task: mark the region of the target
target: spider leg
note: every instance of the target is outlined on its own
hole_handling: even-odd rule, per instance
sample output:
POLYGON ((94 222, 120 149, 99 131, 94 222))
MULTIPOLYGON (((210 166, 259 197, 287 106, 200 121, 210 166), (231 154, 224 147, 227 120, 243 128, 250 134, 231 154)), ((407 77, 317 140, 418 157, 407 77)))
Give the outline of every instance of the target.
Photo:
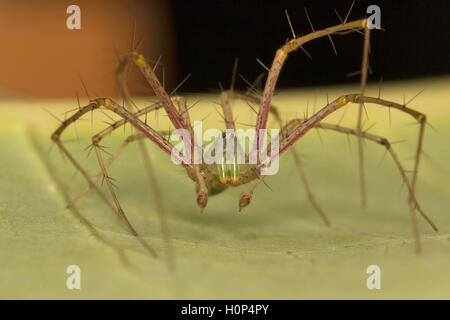
MULTIPOLYGON (((416 119, 420 123, 421 127, 419 134, 419 139, 416 154, 415 168, 418 168, 422 146, 424 127, 426 123, 426 116, 418 111, 408 108, 404 105, 402 105, 378 98, 368 97, 362 96, 358 94, 349 94, 340 97, 326 106, 308 119, 300 121, 297 120, 289 123, 283 129, 281 135, 283 139, 278 153, 271 157, 272 159, 278 156, 293 144, 297 140, 313 127, 319 126, 321 120, 338 109, 344 106, 349 102, 360 103, 365 102, 377 104, 381 106, 391 107, 407 113, 416 119)), ((407 181, 405 183, 408 187, 411 207, 415 207, 436 231, 437 229, 426 216, 424 212, 420 208, 414 195, 414 186, 407 181)), ((393 152, 392 148, 388 148, 389 151, 394 159, 396 156, 393 152)), ((261 167, 271 161, 270 160, 260 164, 257 167, 261 167)), ((360 133, 363 137, 367 137, 368 133, 360 133)), ((358 135, 358 128, 357 131, 353 131, 352 134, 358 135)), ((396 160, 397 167, 401 163, 396 160)), ((405 174, 404 170, 401 170, 402 176, 405 174)), ((415 183, 416 179, 413 175, 413 180, 415 183)), ((270 143, 267 148, 270 149, 270 143)), ((417 177, 417 172, 415 172, 415 176, 417 177)))
POLYGON ((111 210, 116 213, 116 210, 103 193, 96 185, 91 179, 87 173, 82 167, 75 159, 61 142, 60 137, 64 130, 73 123, 81 117, 88 112, 92 112, 97 109, 101 107, 100 105, 95 102, 92 102, 86 106, 82 107, 74 114, 63 122, 54 132, 51 137, 51 139, 66 156, 73 165, 82 175, 87 181, 90 187, 94 189, 100 197, 111 210))
MULTIPOLYGON (((105 168, 108 169, 123 151, 130 143, 139 140, 147 138, 143 133, 138 133, 129 136, 126 138, 116 151, 105 163, 105 168)), ((88 185, 86 188, 75 197, 67 204, 67 208, 69 208, 76 204, 82 197, 92 189, 92 185, 88 185)), ((92 179, 94 185, 102 178, 103 174, 101 171, 92 179)), ((168 131, 160 131, 159 134, 163 136, 168 135, 168 131)), ((100 144, 100 141, 96 142, 100 144)))
POLYGON ((267 124, 271 101, 278 77, 285 61, 289 53, 302 47, 302 45, 312 40, 322 37, 330 35, 337 32, 349 30, 357 30, 362 28, 366 28, 366 19, 363 19, 355 21, 341 24, 313 32, 303 36, 295 38, 289 41, 279 49, 277 50, 268 75, 262 97, 256 123, 255 148, 255 153, 259 150, 261 146, 258 133, 260 129, 265 129, 267 124))
POLYGON ((301 179, 304 185, 307 195, 309 201, 327 226, 330 226, 330 222, 329 219, 325 213, 322 209, 318 204, 313 194, 302 165, 300 161, 300 159, 295 149, 291 147, 293 157, 301 177, 301 179))
MULTIPOLYGON (((185 142, 190 145, 185 147, 190 148, 192 152, 199 147, 195 145, 194 140, 193 130, 190 123, 188 110, 184 101, 184 100, 179 97, 175 100, 178 104, 179 112, 177 110, 172 100, 173 100, 167 93, 161 84, 153 69, 148 65, 143 56, 132 50, 121 62, 119 68, 116 74, 123 96, 129 101, 129 96, 124 77, 125 71, 128 64, 132 61, 137 66, 162 103, 173 125, 178 129, 187 129, 190 133, 191 140, 185 142)), ((198 193, 197 202, 201 212, 207 203, 207 189, 204 179, 199 170, 198 165, 191 161, 194 170, 198 185, 198 193)), ((195 155, 191 152, 192 157, 195 155)))
POLYGON ((336 125, 320 123, 316 125, 316 127, 324 129, 332 130, 343 133, 355 135, 374 142, 386 147, 397 167, 402 177, 404 183, 407 187, 409 195, 409 199, 411 218, 413 229, 414 236, 416 244, 416 251, 419 252, 421 251, 420 235, 418 229, 417 219, 415 214, 414 209, 417 209, 420 214, 429 224, 436 232, 439 229, 435 225, 421 208, 415 196, 413 187, 407 178, 406 173, 397 155, 394 151, 392 147, 390 142, 385 138, 365 132, 359 133, 355 129, 347 128, 336 125))
MULTIPOLYGON (((157 213, 160 217, 162 233, 166 243, 166 250, 170 269, 174 269, 175 265, 174 256, 171 241, 170 233, 165 216, 164 208, 162 207, 161 196, 158 188, 154 188, 153 193, 156 200, 156 204, 158 208, 157 213)), ((148 138, 143 134, 137 133, 127 137, 112 156, 104 164, 105 169, 107 170, 130 143, 148 138)), ((152 165, 148 156, 148 151, 144 148, 142 152, 147 173, 150 181, 150 185, 155 185, 156 179, 153 174, 152 165)), ((87 193, 91 189, 91 185, 88 185, 83 191, 70 201, 67 207, 70 208, 87 193)), ((104 177, 104 173, 103 170, 97 174, 93 180, 93 183, 96 184, 100 178, 104 177)), ((162 131, 158 134, 165 136, 171 133, 167 131, 162 131)), ((142 148, 142 143, 138 145, 142 148)))
MULTIPOLYGON (((195 163, 194 158, 194 153, 197 151, 201 151, 201 147, 194 143, 191 143, 191 162, 194 169, 194 174, 196 178, 197 204, 200 209, 200 213, 202 213, 207 204, 208 198, 208 191, 205 180, 202 174, 201 175, 199 164, 195 163)), ((194 133, 189 114, 189 110, 186 104, 185 99, 180 96, 177 96, 173 98, 176 103, 178 107, 178 112, 185 128, 189 131, 191 137, 194 137, 194 133)), ((186 149, 190 146, 186 145, 186 149)))
MULTIPOLYGON (((255 145, 252 152, 256 153, 262 147, 259 134, 260 130, 266 128, 271 102, 272 98, 280 72, 289 53, 299 48, 304 50, 302 45, 312 40, 326 36, 330 38, 331 34, 342 31, 348 31, 357 30, 361 28, 365 28, 365 37, 363 55, 361 82, 361 94, 363 97, 365 89, 367 76, 368 54, 369 30, 366 24, 366 19, 363 19, 346 23, 346 21, 339 25, 316 31, 312 28, 313 32, 303 36, 295 38, 289 41, 279 49, 277 50, 269 72, 267 78, 257 117, 255 139, 255 145)), ((360 170, 361 174, 361 192, 363 205, 365 205, 365 189, 363 163, 363 155, 361 139, 359 139, 360 170)), ((358 130, 361 131, 361 124, 362 104, 361 102, 358 121, 358 130)))
MULTIPOLYGON (((122 144, 112 156, 106 161, 105 166, 107 170, 123 150, 129 143, 138 140, 146 136, 141 133, 131 135, 127 138, 126 138, 122 144)), ((122 118, 109 126, 91 138, 99 143, 107 136, 113 132, 127 123, 126 119, 122 118)), ((140 110, 133 115, 136 117, 140 117, 154 111, 158 110, 164 107, 159 103, 155 103, 140 110)), ((66 207, 71 207, 87 193, 92 187, 91 185, 88 185, 82 192, 75 197, 73 199, 66 207)), ((100 171, 93 180, 93 182, 95 185, 103 175, 100 171)), ((166 136, 169 134, 164 131, 157 133, 161 136, 166 136)), ((171 99, 179 98, 175 97, 171 99)))
MULTIPOLYGON (((357 129, 348 128, 337 125, 321 123, 316 123, 313 127, 324 129, 332 130, 343 133, 355 135, 374 142, 386 147, 386 148, 397 167, 400 173, 404 183, 407 187, 409 195, 410 214, 413 228, 413 232, 415 240, 416 251, 420 253, 421 247, 420 238, 415 210, 422 216, 435 231, 439 230, 422 209, 416 199, 412 185, 408 179, 405 171, 397 155, 393 149, 389 141, 385 138, 365 132, 359 133, 357 129)), ((260 176, 262 177, 246 190, 243 193, 239 202, 240 208, 241 209, 249 204, 254 190, 262 181, 267 176, 260 176)), ((293 119, 283 129, 284 133, 282 135, 289 137, 289 132, 296 131, 302 123, 304 123, 309 120, 301 119, 293 119)))
MULTIPOLYGON (((323 108, 301 123, 297 123, 298 126, 287 135, 281 142, 279 150, 272 155, 273 156, 257 166, 260 168, 268 163, 285 151, 296 141, 323 119, 332 113, 351 102, 358 103, 361 101, 377 104, 383 106, 395 108, 407 113, 414 117, 421 125, 419 136, 419 142, 417 147, 415 168, 418 168, 422 146, 424 127, 426 123, 426 119, 425 115, 417 111, 395 103, 377 98, 367 97, 362 97, 358 94, 348 94, 340 97, 328 104, 323 108)), ((415 182, 417 178, 413 178, 415 182)), ((268 150, 270 147, 269 143, 268 150)))
POLYGON ((178 113, 172 100, 161 84, 153 69, 148 65, 144 57, 136 52, 132 51, 122 60, 116 74, 122 93, 125 99, 129 101, 129 94, 125 82, 124 76, 127 67, 130 62, 133 62, 139 69, 148 83, 149 83, 155 93, 161 102, 175 128, 180 129, 187 129, 184 125, 182 119, 178 113))
POLYGON ((230 99, 234 97, 234 92, 232 91, 222 91, 220 95, 220 104, 222 108, 225 124, 227 129, 234 130, 235 132, 236 128, 235 123, 232 112, 231 106, 230 99))
MULTIPOLYGON (((119 218, 131 232, 143 245, 152 256, 156 257, 156 253, 137 233, 128 221, 120 207, 114 208, 110 202, 103 193, 92 180, 87 173, 64 146, 60 140, 60 136, 67 127, 88 112, 96 110, 103 106, 111 106, 111 101, 108 99, 96 99, 86 106, 82 107, 74 114, 62 123, 55 131, 52 135, 51 138, 61 151, 66 155, 69 160, 87 181, 90 186, 95 189, 98 194, 107 205, 119 218)), ((96 142, 94 145, 96 152, 98 152, 98 145, 96 142)))
MULTIPOLYGON (((143 56, 135 52, 134 49, 122 60, 116 73, 116 77, 123 96, 126 102, 131 102, 130 96, 126 84, 124 76, 129 63, 132 62, 137 66, 158 97, 170 119, 176 129, 188 129, 190 134, 190 139, 185 140, 186 150, 190 149, 192 157, 190 162, 196 173, 197 180, 200 186, 205 184, 202 176, 198 174, 199 170, 193 160, 194 156, 194 151, 197 147, 194 143, 194 137, 192 127, 190 124, 188 110, 184 101, 180 96, 176 99, 180 112, 178 113, 171 98, 167 93, 161 84, 153 69, 148 65, 143 56)), ((138 141, 143 154, 144 160, 147 164, 147 172, 155 195, 159 193, 156 181, 153 174, 150 169, 151 166, 149 157, 144 154, 145 146, 142 140, 138 141)), ((197 202, 201 210, 206 206, 207 200, 207 189, 199 188, 197 202), (201 191, 202 196, 199 196, 201 191)), ((181 163, 190 171, 186 164, 181 163)), ((161 220, 163 225, 165 223, 161 220)))
POLYGON ((423 140, 425 127, 427 122, 426 115, 418 111, 408 107, 404 104, 400 104, 390 101, 379 98, 357 95, 353 95, 354 99, 352 102, 359 103, 370 103, 375 104, 386 107, 395 109, 406 113, 413 117, 416 121, 417 120, 420 126, 417 146, 416 148, 414 168, 413 176, 411 184, 414 191, 417 182, 418 170, 420 162, 420 158, 423 146, 423 140))
MULTIPOLYGON (((87 218, 82 215, 75 207, 71 211, 75 218, 80 221, 82 225, 86 227, 89 233, 102 243, 111 248, 115 250, 124 266, 128 266, 129 262, 124 249, 117 245, 113 242, 104 237, 87 218)), ((68 201, 70 198, 69 194, 65 187, 64 178, 56 173, 56 172, 49 161, 48 156, 43 150, 40 146, 37 141, 36 135, 30 134, 30 138, 33 144, 36 149, 37 154, 41 159, 52 179, 55 183, 57 187, 60 191, 65 201, 68 201)), ((34 133, 31 130, 30 133, 34 133)))
POLYGON ((268 175, 261 175, 257 180, 246 189, 243 192, 239 201, 239 211, 240 213, 242 209, 250 204, 251 198, 256 187, 260 185, 261 181, 262 183, 267 176, 268 175))
MULTIPOLYGON (((127 219, 112 188, 110 180, 107 175, 105 166, 101 157, 98 141, 100 141, 98 136, 93 136, 93 143, 102 172, 105 177, 109 189, 113 198, 116 208, 114 208, 105 196, 89 177, 86 172, 71 155, 63 145, 59 139, 60 135, 67 127, 70 124, 87 112, 103 107, 113 112, 122 117, 125 121, 130 123, 138 130, 169 154, 172 154, 173 146, 155 131, 136 117, 136 116, 110 99, 100 98, 92 101, 89 105, 82 108, 68 119, 63 122, 59 128, 52 134, 52 139, 80 172, 106 203, 126 226, 130 231, 142 244, 152 256, 156 256, 155 251, 146 243, 144 239, 139 236, 127 219)), ((186 167, 190 165, 185 162, 183 158, 176 156, 182 165, 186 167)))
POLYGON ((155 250, 140 236, 131 224, 127 218, 124 212, 119 203, 118 199, 113 190, 112 185, 108 176, 100 153, 100 149, 98 144, 95 142, 93 143, 95 152, 96 152, 97 158, 107 184, 107 185, 117 209, 117 214, 119 218, 126 226, 129 230, 138 240, 147 250, 153 257, 157 257, 155 250))
MULTIPOLYGON (((195 142, 191 144, 191 162, 194 169, 194 174, 196 178, 197 205, 198 205, 200 209, 200 213, 202 213, 207 204, 208 198, 208 191, 205 180, 202 174, 201 175, 199 164, 195 163, 194 159, 195 159, 194 153, 197 151, 201 151, 201 146, 200 148, 195 142)), ((179 114, 184 126, 189 132, 191 137, 194 137, 194 133, 189 114, 189 110, 187 106, 184 98, 180 96, 177 96, 173 98, 177 105, 179 114)), ((190 147, 186 144, 186 148, 190 147)))
MULTIPOLYGON (((282 140, 278 153, 276 153, 272 156, 272 160, 292 145, 297 140, 324 118, 338 109, 344 106, 350 102, 357 103, 371 103, 390 108, 393 108, 408 114, 417 120, 420 125, 419 135, 415 158, 414 173, 411 186, 414 192, 415 185, 417 180, 417 173, 420 161, 420 157, 422 150, 423 139, 426 122, 426 116, 422 113, 397 103, 378 98, 362 96, 359 94, 348 94, 340 97, 323 108, 302 123, 297 123, 298 127, 294 130, 290 131, 287 137, 282 140)), ((271 161, 271 159, 269 159, 258 165, 259 168, 271 161)), ((266 149, 270 149, 270 145, 266 149)))
MULTIPOLYGON (((360 176, 361 198, 362 207, 366 207, 366 190, 365 186, 364 163, 364 157, 362 139, 361 135, 362 133, 362 122, 363 106, 363 102, 360 100, 359 104, 357 125, 358 139, 358 148, 359 160, 360 176)), ((370 30, 366 25, 364 32, 364 37, 363 56, 361 70, 360 92, 360 96, 364 96, 366 85, 367 80, 368 58, 369 50, 370 34, 370 30)))
MULTIPOLYGON (((177 159, 184 167, 192 167, 177 153, 173 153, 174 147, 161 135, 142 121, 134 114, 119 105, 110 99, 97 99, 99 103, 109 110, 119 115, 132 124, 134 128, 140 131, 140 133, 146 136, 162 149, 173 156, 177 157, 177 159)), ((139 141, 150 182, 153 187, 153 193, 155 196, 158 208, 157 212, 160 217, 162 231, 166 244, 166 250, 168 257, 169 268, 173 269, 175 265, 171 242, 165 215, 160 198, 159 190, 157 187, 149 156, 141 139, 136 139, 139 141)), ((92 137, 92 143, 94 147, 101 170, 120 217, 121 219, 149 252, 154 251, 137 233, 128 221, 117 197, 114 191, 100 152, 99 141, 104 135, 101 134, 92 137)))
MULTIPOLYGON (((349 102, 360 104, 375 104, 383 107, 392 108, 405 113, 411 116, 418 122, 420 126, 417 145, 415 155, 415 159, 414 168, 411 186, 414 192, 416 184, 421 155, 423 147, 423 138, 427 119, 425 114, 408 107, 404 104, 397 103, 376 97, 363 96, 355 93, 344 96, 349 102)), ((233 93, 232 97, 257 103, 259 103, 259 99, 255 97, 244 95, 237 93, 233 93)), ((275 106, 271 104, 270 111, 279 123, 281 119, 279 113, 279 112, 275 106)), ((304 180, 305 187, 307 186, 308 182, 304 180)), ((301 175, 301 170, 299 167, 299 171, 301 175)))
MULTIPOLYGON (((127 110, 110 99, 96 99, 97 103, 109 110, 115 113, 125 119, 125 121, 130 123, 133 127, 142 133, 146 136, 152 141, 160 148, 168 154, 175 158, 183 167, 192 167, 188 160, 187 162, 178 152, 173 152, 174 148, 172 144, 169 142, 156 131, 142 121, 134 114, 127 110)), ((101 136, 93 136, 93 143, 97 143, 101 136)))

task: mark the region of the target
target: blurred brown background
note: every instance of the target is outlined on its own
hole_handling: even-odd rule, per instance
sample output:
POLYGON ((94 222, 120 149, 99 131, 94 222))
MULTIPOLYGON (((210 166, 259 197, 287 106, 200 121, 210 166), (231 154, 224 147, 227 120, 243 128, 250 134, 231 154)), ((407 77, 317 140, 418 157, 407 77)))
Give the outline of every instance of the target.
MULTIPOLYGON (((137 27, 136 41, 142 37, 144 41, 139 50, 149 59, 154 60, 163 55, 166 87, 171 91, 188 73, 192 75, 179 92, 205 92, 218 90, 218 81, 228 87, 235 57, 239 57, 239 73, 251 82, 265 70, 254 59, 258 58, 269 66, 276 51, 291 35, 285 14, 287 8, 297 34, 309 33, 311 29, 304 12, 306 6, 316 29, 340 23, 333 9, 345 16, 353 0, 336 1, 318 0, 277 1, 243 0, 129 0, 68 1, 60 0, 31 1, 0 0, 0 38, 1 42, 0 61, 0 97, 75 97, 75 91, 83 91, 78 74, 82 75, 92 96, 114 96, 119 93, 113 76, 118 64, 113 48, 114 44, 123 56, 130 49, 135 19, 137 27), (81 30, 67 30, 66 25, 66 7, 76 3, 81 9, 81 30)), ((367 81, 374 82, 427 77, 450 74, 448 59, 450 44, 448 38, 450 23, 446 13, 450 11, 450 0, 421 1, 357 0, 348 19, 353 20, 365 16, 367 7, 374 4, 381 8, 381 25, 384 30, 371 32, 371 53, 369 58, 372 71, 367 81)), ((343 36, 334 35, 333 40, 339 54, 335 55, 327 39, 313 41, 305 46, 313 60, 301 52, 290 55, 276 88, 283 88, 358 83, 359 76, 346 77, 360 68, 361 59, 362 35, 355 33, 343 36)), ((148 95, 152 92, 136 69, 131 68, 129 85, 134 96, 148 95)), ((236 89, 246 89, 247 85, 238 77, 236 83, 236 89)), ((157 73, 162 79, 162 68, 157 73)))
MULTIPOLYGON (((163 54, 166 83, 170 86, 174 86, 175 55, 171 6, 165 0, 140 0, 58 1, 47 0, 41 1, 26 0, 22 1, 0 1, 0 37, 1 41, 0 62, 1 69, 0 86, 0 95, 4 97, 75 97, 75 90, 84 95, 78 73, 82 76, 91 95, 108 96, 118 96, 118 89, 113 75, 119 63, 113 49, 114 45, 122 56, 130 50, 135 20, 137 28, 136 43, 141 37, 145 37, 139 51, 150 59, 156 59, 163 54), (69 30, 66 26, 66 20, 70 15, 65 12, 70 4, 77 4, 81 10, 81 30, 69 30)), ((130 75, 130 85, 132 94, 145 95, 151 92, 135 69, 130 75)))

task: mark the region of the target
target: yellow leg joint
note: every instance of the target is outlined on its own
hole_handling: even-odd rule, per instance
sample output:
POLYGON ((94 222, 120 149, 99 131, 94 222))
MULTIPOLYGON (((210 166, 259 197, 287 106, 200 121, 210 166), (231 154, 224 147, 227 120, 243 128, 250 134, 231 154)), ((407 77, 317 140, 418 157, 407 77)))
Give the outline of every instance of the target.
POLYGON ((365 28, 367 24, 367 19, 362 20, 362 24, 361 22, 362 28, 365 28))
POLYGON ((340 98, 337 104, 337 107, 340 108, 348 104, 348 102, 349 102, 345 96, 344 96, 340 98))
POLYGON ((138 55, 137 58, 134 59, 134 63, 139 67, 143 67, 145 65, 145 61, 142 55, 138 55))
POLYGON ((302 124, 299 120, 295 119, 294 122, 295 120, 294 125, 294 131, 296 129, 302 124))
POLYGON ((418 114, 416 118, 420 123, 425 117, 426 116, 422 114, 418 114))
POLYGON ((112 109, 113 107, 110 99, 104 99, 104 103, 103 106, 108 109, 112 109))
POLYGON ((285 61, 287 57, 287 53, 283 50, 281 50, 280 54, 280 58, 283 63, 285 61))

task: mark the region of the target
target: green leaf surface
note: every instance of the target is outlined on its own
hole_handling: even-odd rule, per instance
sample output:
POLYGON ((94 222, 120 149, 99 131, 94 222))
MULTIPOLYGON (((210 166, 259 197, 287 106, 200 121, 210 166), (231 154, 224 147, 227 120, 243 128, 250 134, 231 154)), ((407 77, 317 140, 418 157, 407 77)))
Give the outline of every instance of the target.
MULTIPOLYGON (((177 263, 176 272, 168 271, 154 198, 150 192, 138 147, 134 145, 128 147, 109 171, 118 186, 117 193, 125 212, 138 231, 159 253, 159 258, 153 260, 93 191, 89 192, 72 210, 64 206, 86 186, 86 182, 61 155, 48 138, 58 124, 43 108, 64 119, 63 112, 76 106, 75 101, 1 100, 0 105, 0 180, 0 298, 79 299, 83 298, 166 299, 259 299, 338 298, 343 299, 450 298, 450 90, 450 78, 439 78, 412 82, 387 83, 383 87, 382 97, 402 103, 404 93, 406 102, 422 89, 426 90, 408 105, 427 114, 429 121, 438 132, 427 126, 416 196, 422 207, 440 229, 436 234, 420 216, 419 226, 423 244, 423 254, 415 255, 406 191, 396 168, 387 154, 381 163, 385 149, 371 142, 365 143, 368 201, 366 209, 360 205, 356 138, 332 132, 312 130, 296 145, 317 200, 331 219, 332 226, 327 228, 309 203, 292 158, 288 153, 281 157, 279 174, 266 179, 268 186, 259 186, 249 207, 237 214, 239 197, 245 186, 211 197, 203 214, 198 211, 194 186, 180 166, 175 166, 163 152, 148 144, 169 222, 177 263), (82 290, 68 290, 66 269, 70 264, 81 267, 82 290), (381 290, 367 290, 367 267, 374 264, 381 267, 381 290)), ((392 141, 407 140, 393 145, 407 169, 412 169, 418 127, 412 118, 392 109, 392 125, 389 127, 389 110, 368 104, 369 119, 365 125, 378 124, 369 131, 387 137, 392 141)), ((308 113, 325 105, 327 91, 331 101, 342 94, 359 91, 354 86, 280 92, 273 101, 281 108, 283 119, 303 116, 308 102, 308 113)), ((75 128, 69 128, 62 140, 73 140, 77 133, 81 139, 66 144, 92 177, 99 169, 93 154, 86 158, 90 137, 105 125, 99 112, 93 115, 94 129, 90 127, 90 115, 75 128)), ((192 110, 191 120, 206 118, 206 126, 215 127, 221 123, 214 109, 217 96, 200 96, 201 103, 192 110)), ((129 126, 104 140, 109 152, 113 152, 131 131, 129 126)), ((255 115, 245 104, 236 103, 233 107, 240 123, 253 123, 255 115)), ((342 124, 355 127, 357 106, 352 105, 342 124)), ((167 118, 161 114, 149 117, 150 125, 165 127, 167 118)), ((341 111, 326 122, 337 123, 342 115, 341 111)), ((378 96, 378 87, 368 88, 368 95, 378 96)), ((193 103, 198 97, 188 96, 188 102, 193 103)))

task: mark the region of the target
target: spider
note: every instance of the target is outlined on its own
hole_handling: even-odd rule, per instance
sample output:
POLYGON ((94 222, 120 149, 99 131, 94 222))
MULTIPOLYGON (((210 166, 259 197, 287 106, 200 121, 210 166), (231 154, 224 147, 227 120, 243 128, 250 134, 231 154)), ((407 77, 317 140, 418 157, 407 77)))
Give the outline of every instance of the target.
MULTIPOLYGON (((53 141, 87 181, 88 187, 68 204, 70 208, 85 194, 92 189, 96 192, 148 251, 153 256, 157 256, 155 251, 136 231, 127 218, 116 195, 107 171, 113 162, 128 144, 137 141, 142 149, 147 166, 150 179, 154 182, 148 156, 143 145, 143 139, 148 139, 169 155, 175 156, 195 185, 198 206, 202 212, 207 205, 208 197, 222 193, 228 188, 246 184, 250 184, 242 194, 238 202, 239 211, 249 205, 255 188, 268 176, 260 174, 261 170, 289 149, 293 156, 306 190, 309 200, 326 225, 329 225, 329 220, 314 198, 298 156, 292 145, 312 128, 319 128, 357 136, 359 142, 362 198, 364 204, 364 178, 362 144, 363 139, 375 142, 385 148, 395 163, 406 186, 409 194, 410 213, 414 232, 416 249, 419 253, 421 248, 416 218, 416 211, 437 231, 436 227, 422 210, 414 194, 421 152, 426 116, 422 113, 401 104, 365 95, 368 61, 368 51, 370 32, 366 19, 347 22, 348 14, 346 19, 334 26, 320 30, 315 30, 307 35, 296 37, 289 20, 293 37, 277 50, 271 66, 268 72, 263 93, 261 97, 235 92, 233 82, 230 90, 221 90, 220 102, 227 130, 237 130, 231 107, 231 100, 236 99, 259 104, 256 123, 256 132, 266 129, 269 113, 279 122, 281 129, 278 137, 280 142, 276 153, 266 159, 253 164, 225 163, 218 164, 196 163, 174 153, 174 147, 165 137, 168 132, 158 132, 139 118, 159 109, 164 109, 175 128, 185 130, 193 136, 193 128, 189 114, 189 110, 183 97, 167 93, 155 73, 156 65, 152 68, 143 56, 134 49, 121 60, 116 74, 125 103, 121 105, 109 98, 98 98, 91 100, 88 105, 81 107, 61 124, 51 136, 53 141), (288 55, 298 49, 304 50, 302 45, 312 40, 327 36, 333 45, 331 35, 348 33, 354 31, 364 33, 364 43, 361 76, 361 90, 357 93, 345 94, 330 102, 320 110, 306 119, 293 119, 283 125, 278 111, 271 101, 280 72, 288 55), (395 109, 410 115, 420 124, 420 130, 416 153, 413 177, 409 179, 388 139, 365 132, 361 130, 361 116, 364 103, 395 109), (91 178, 61 142, 60 137, 64 130, 85 114, 100 109, 119 115, 120 119, 92 137, 92 147, 96 154, 101 171, 95 178, 91 178), (135 112, 129 105, 130 100, 124 75, 127 68, 133 64, 139 69, 158 98, 159 102, 135 112), (130 135, 106 163, 102 157, 100 143, 105 136, 127 123, 131 124, 137 133, 130 135), (350 103, 359 104, 358 122, 356 128, 349 128, 322 122, 326 117, 350 103), (112 204, 96 183, 103 177, 113 200, 112 204)), ((255 134, 253 153, 262 150, 263 144, 259 135, 255 134)), ((161 207, 160 210, 161 224, 167 240, 168 230, 161 207)), ((192 138, 187 140, 187 147, 192 150, 199 148, 192 138)), ((154 189, 155 195, 159 196, 159 191, 154 189)), ((270 148, 271 140, 266 149, 270 148)))

